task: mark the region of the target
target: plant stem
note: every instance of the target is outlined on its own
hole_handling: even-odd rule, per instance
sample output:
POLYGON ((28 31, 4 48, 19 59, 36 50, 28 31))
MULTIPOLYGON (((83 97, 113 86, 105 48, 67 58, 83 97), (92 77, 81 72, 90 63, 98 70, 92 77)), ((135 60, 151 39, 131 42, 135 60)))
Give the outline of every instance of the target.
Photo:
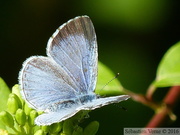
POLYGON ((165 101, 163 102, 169 106, 169 107, 173 108, 178 99, 179 99, 180 95, 180 86, 173 86, 169 91, 163 101, 165 101))
POLYGON ((150 100, 143 95, 141 94, 137 94, 131 91, 127 90, 122 90, 126 93, 124 94, 128 94, 133 100, 141 103, 150 107, 154 110, 157 110, 155 109, 159 108, 160 104, 158 104, 154 102, 151 100, 150 100))
POLYGON ((155 114, 147 125, 146 128, 158 127, 162 125, 163 123, 164 125, 164 123, 167 118, 171 120, 172 121, 176 120, 176 116, 172 113, 172 110, 180 96, 180 86, 173 86, 169 91, 163 100, 163 104, 165 104, 158 110, 157 110, 156 114, 155 114))
POLYGON ((155 86, 151 84, 147 90, 146 95, 146 97, 147 99, 152 101, 152 96, 156 89, 156 87, 155 86))

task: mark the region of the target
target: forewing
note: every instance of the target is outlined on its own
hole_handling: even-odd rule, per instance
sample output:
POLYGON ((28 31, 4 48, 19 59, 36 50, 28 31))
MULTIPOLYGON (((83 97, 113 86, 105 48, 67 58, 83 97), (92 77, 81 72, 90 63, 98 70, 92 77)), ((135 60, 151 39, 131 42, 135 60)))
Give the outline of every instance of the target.
POLYGON ((79 89, 79 93, 81 94, 85 94, 89 92, 90 91, 94 91, 96 85, 97 75, 97 56, 98 58, 97 49, 96 36, 93 25, 89 17, 85 16, 81 16, 71 20, 59 27, 49 40, 48 43, 47 52, 48 56, 53 58, 68 74, 72 79, 76 85, 79 89))
POLYGON ((79 108, 76 109, 78 110, 93 110, 97 108, 99 108, 106 105, 114 103, 117 103, 128 99, 129 98, 131 97, 127 95, 120 95, 122 96, 117 96, 102 98, 98 98, 91 101, 93 102, 89 102, 85 104, 84 105, 79 107, 79 108))
POLYGON ((47 109, 50 105, 75 98, 77 93, 77 89, 78 89, 68 74, 55 62, 50 58, 46 57, 38 56, 33 56, 35 57, 31 57, 24 62, 23 67, 20 73, 19 77, 19 81, 21 86, 22 92, 21 92, 24 98, 31 106, 32 107, 38 110, 43 110, 47 109))

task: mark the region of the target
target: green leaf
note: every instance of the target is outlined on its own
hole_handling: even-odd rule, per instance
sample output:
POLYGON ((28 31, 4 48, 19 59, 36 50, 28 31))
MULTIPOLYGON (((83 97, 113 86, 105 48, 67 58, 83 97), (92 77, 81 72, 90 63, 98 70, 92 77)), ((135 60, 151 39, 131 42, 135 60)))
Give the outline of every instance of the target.
POLYGON ((171 86, 180 85, 180 42, 178 42, 169 49, 162 59, 159 65, 157 70, 156 79, 153 84, 154 86, 159 87, 167 87, 171 86))
MULTIPOLYGON (((0 108, 0 112, 4 110, 6 110, 7 106, 7 102, 10 91, 8 87, 2 78, 0 76, 0 96, 1 94, 0 103, 1 103, 0 108)), ((5 127, 3 123, 2 122, 1 120, 0 123, 0 129, 5 129, 5 127)))
POLYGON ((0 76, 0 96, 1 94, 0 103, 1 103, 0 107, 0 111, 5 110, 7 107, 7 102, 10 92, 9 88, 8 87, 2 78, 0 76))
POLYGON ((123 91, 124 88, 123 88, 121 84, 118 80, 118 79, 111 80, 117 75, 115 74, 106 66, 100 62, 98 62, 98 79, 97 83, 96 90, 95 89, 96 94, 103 95, 109 95, 107 96, 113 95, 117 95, 124 94, 123 91), (107 82, 112 81, 109 83, 107 82))

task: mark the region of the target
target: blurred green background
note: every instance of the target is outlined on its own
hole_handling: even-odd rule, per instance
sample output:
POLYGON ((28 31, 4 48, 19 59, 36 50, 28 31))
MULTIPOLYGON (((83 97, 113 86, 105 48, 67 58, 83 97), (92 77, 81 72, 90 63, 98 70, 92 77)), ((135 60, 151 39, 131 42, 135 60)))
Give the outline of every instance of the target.
MULTIPOLYGON (((46 45, 49 38, 56 29, 62 24, 66 22, 70 19, 80 15, 89 15, 95 27, 98 41, 99 56, 99 60, 108 66, 115 73, 119 72, 120 74, 119 79, 124 87, 138 93, 145 93, 149 85, 155 77, 156 69, 160 60, 167 49, 180 40, 180 17, 179 2, 176 0, 98 0, 78 0, 74 1, 66 0, 0 0, 0 75, 7 83, 11 87, 18 82, 18 73, 22 66, 22 62, 27 58, 33 55, 46 55, 46 45)), ((87 121, 96 120, 100 121, 100 128, 98 132, 99 135, 118 134, 122 134, 123 130, 123 127, 144 127, 150 119, 153 114, 152 110, 138 103, 129 100, 118 104, 128 109, 128 111, 123 110, 114 105, 110 105, 91 112, 90 117, 87 121)), ((168 90, 166 89, 159 89, 155 94, 156 100, 161 100, 168 90)), ((164 126, 172 127, 176 127, 180 125, 179 118, 173 123, 171 125, 167 124, 164 126)), ((178 107, 175 108, 175 113, 179 115, 178 107)))

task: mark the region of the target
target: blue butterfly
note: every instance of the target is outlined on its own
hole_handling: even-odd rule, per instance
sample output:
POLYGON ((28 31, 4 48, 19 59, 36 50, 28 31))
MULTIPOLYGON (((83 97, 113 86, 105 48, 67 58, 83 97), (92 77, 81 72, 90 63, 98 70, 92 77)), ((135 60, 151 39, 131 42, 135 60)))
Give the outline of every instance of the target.
POLYGON ((92 110, 108 104, 115 103, 128 99, 130 97, 127 95, 115 96, 111 97, 101 98, 97 95, 94 92, 96 86, 97 78, 97 67, 98 61, 97 44, 95 31, 92 22, 88 16, 80 16, 70 20, 58 28, 49 40, 47 46, 47 57, 41 56, 33 56, 29 58, 23 63, 23 67, 19 75, 19 82, 22 90, 21 93, 23 97, 30 106, 38 111, 44 111, 44 113, 40 115, 34 120, 37 125, 50 125, 54 123, 60 122, 67 119, 71 117, 81 110, 92 110))

